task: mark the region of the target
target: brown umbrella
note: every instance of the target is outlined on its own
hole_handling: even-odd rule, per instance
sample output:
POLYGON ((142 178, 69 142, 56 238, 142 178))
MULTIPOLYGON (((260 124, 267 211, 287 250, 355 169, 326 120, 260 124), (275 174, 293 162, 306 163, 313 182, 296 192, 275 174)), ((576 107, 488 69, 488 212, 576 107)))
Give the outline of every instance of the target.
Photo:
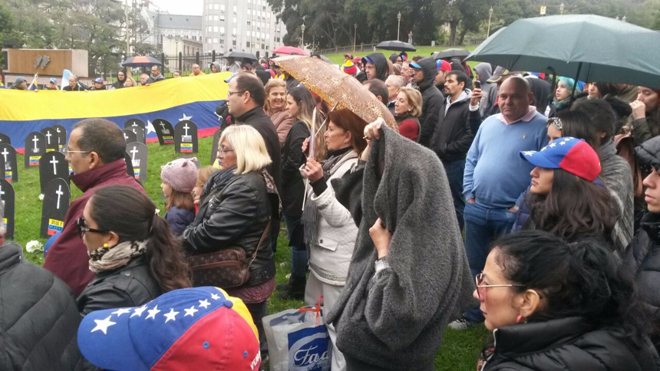
POLYGON ((317 58, 297 56, 287 56, 274 59, 277 65, 299 81, 307 88, 319 96, 330 105, 338 109, 348 109, 366 121, 373 122, 379 117, 383 118, 388 126, 398 132, 398 126, 394 118, 386 106, 374 96, 358 80, 338 69, 332 65, 317 58))

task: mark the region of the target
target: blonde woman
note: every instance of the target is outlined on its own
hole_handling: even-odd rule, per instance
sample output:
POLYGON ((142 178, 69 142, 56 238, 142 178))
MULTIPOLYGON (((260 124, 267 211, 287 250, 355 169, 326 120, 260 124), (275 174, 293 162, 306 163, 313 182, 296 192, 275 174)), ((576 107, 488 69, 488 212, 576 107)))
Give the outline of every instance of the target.
POLYGON ((291 299, 302 300, 304 297, 308 259, 306 247, 304 243, 304 232, 301 222, 303 201, 305 186, 300 171, 301 166, 305 163, 306 159, 302 149, 303 142, 310 137, 312 126, 313 112, 316 105, 314 98, 308 90, 302 87, 298 87, 289 91, 287 95, 287 109, 290 115, 295 120, 287 136, 282 149, 281 192, 283 215, 286 222, 287 231, 292 257, 292 269, 289 284, 279 286, 278 289, 283 291, 279 297, 286 300, 291 299))
POLYGON ((419 142, 419 135, 421 130, 421 126, 418 118, 422 112, 422 94, 416 89, 404 87, 399 91, 395 105, 395 118, 399 126, 399 133, 403 136, 414 141, 419 142))
POLYGON ((286 108, 286 83, 282 80, 274 79, 270 79, 265 86, 266 100, 264 107, 264 110, 271 119, 277 132, 280 145, 280 149, 284 144, 285 140, 293 124, 293 119, 286 108))
POLYGON ((136 86, 135 83, 134 79, 131 77, 126 77, 126 79, 123 86, 124 88, 128 87, 132 87, 136 86))
POLYGON ((233 125, 224 130, 220 138, 218 153, 224 168, 212 175, 201 197, 199 211, 194 221, 181 235, 183 245, 190 255, 204 254, 230 248, 243 248, 247 256, 251 257, 256 253, 256 257, 249 267, 250 278, 244 285, 226 290, 231 295, 241 298, 246 304, 259 331, 259 337, 265 347, 265 337, 262 324, 262 318, 266 313, 266 301, 275 289, 275 263, 268 232, 260 245, 259 241, 274 215, 279 215, 277 192, 272 178, 268 175, 266 168, 271 162, 264 140, 257 130, 247 125, 233 125))

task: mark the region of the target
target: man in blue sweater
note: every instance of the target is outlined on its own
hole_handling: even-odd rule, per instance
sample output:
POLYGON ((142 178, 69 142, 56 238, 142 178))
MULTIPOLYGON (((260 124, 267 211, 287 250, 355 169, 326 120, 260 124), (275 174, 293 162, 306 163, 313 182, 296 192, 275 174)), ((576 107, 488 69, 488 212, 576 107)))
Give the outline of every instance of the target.
MULTIPOLYGON (((515 201, 529 185, 531 180, 530 173, 533 166, 520 158, 519 151, 540 151, 547 143, 546 118, 531 105, 534 98, 529 86, 523 77, 511 77, 502 84, 498 94, 501 113, 490 116, 481 125, 467 155, 463 184, 463 193, 467 202, 464 212, 465 230, 465 247, 472 275, 481 273, 488 255, 491 241, 502 235, 510 232, 516 216, 515 201)), ((477 308, 465 313, 461 319, 452 322, 449 326, 454 329, 466 329, 483 321, 483 315, 477 308)))

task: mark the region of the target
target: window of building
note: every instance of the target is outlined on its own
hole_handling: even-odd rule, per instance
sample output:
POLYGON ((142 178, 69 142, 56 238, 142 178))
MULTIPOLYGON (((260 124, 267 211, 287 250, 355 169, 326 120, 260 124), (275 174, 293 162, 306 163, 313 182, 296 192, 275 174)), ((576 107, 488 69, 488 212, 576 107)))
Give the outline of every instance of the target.
POLYGON ((225 20, 225 16, 223 15, 220 16, 220 21, 224 22, 225 20))
POLYGON ((212 43, 212 38, 207 38, 206 41, 207 45, 208 44, 212 43))
POLYGON ((213 26, 213 32, 219 32, 219 27, 217 26, 213 26))
POLYGON ((233 17, 233 23, 237 23, 237 18, 235 17, 233 17))
POLYGON ((249 27, 251 24, 251 23, 248 19, 247 24, 249 27))
POLYGON ((219 9, 219 4, 215 3, 217 4, 214 4, 214 9, 217 9, 215 10, 219 9))
POLYGON ((249 48, 250 48, 250 43, 248 40, 246 43, 246 47, 249 48))
POLYGON ((224 35, 225 31, 225 28, 221 26, 220 29, 220 33, 224 35))
POLYGON ((221 4, 220 7, 221 12, 225 12, 225 4, 221 4))
POLYGON ((209 4, 208 8, 209 10, 213 9, 213 4, 209 4))
POLYGON ((238 44, 236 44, 236 40, 232 40, 232 44, 234 47, 238 44))
POLYGON ((219 19, 218 15, 214 15, 213 18, 214 21, 218 21, 219 19))
POLYGON ((232 31, 232 35, 235 36, 236 36, 237 31, 236 28, 233 28, 232 31))
POLYGON ((213 43, 216 43, 216 45, 219 41, 219 39, 217 38, 213 38, 213 43))
POLYGON ((237 12, 237 6, 235 5, 234 4, 233 9, 234 14, 238 13, 237 12))
POLYGON ((265 44, 262 43, 261 45, 261 49, 265 49, 265 44))

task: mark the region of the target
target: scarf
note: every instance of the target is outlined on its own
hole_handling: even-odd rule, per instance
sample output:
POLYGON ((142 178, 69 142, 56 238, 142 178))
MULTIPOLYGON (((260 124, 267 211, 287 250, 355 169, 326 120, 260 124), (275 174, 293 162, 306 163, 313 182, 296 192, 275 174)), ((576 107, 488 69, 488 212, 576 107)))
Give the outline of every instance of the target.
POLYGON ((127 265, 132 260, 145 254, 147 245, 149 240, 145 240, 143 241, 128 241, 120 243, 113 247, 101 247, 88 253, 90 258, 89 263, 89 267, 92 272, 97 273, 114 270, 127 265))
MULTIPOLYGON (((306 246, 311 247, 316 239, 317 238, 319 214, 317 205, 309 200, 308 200, 303 211, 302 220, 304 231, 304 237, 306 246)), ((329 157, 322 165, 324 175, 323 176, 323 181, 327 182, 337 169, 338 168, 337 164, 341 162, 349 154, 353 148, 351 146, 343 149, 332 151, 328 153, 329 157)))

